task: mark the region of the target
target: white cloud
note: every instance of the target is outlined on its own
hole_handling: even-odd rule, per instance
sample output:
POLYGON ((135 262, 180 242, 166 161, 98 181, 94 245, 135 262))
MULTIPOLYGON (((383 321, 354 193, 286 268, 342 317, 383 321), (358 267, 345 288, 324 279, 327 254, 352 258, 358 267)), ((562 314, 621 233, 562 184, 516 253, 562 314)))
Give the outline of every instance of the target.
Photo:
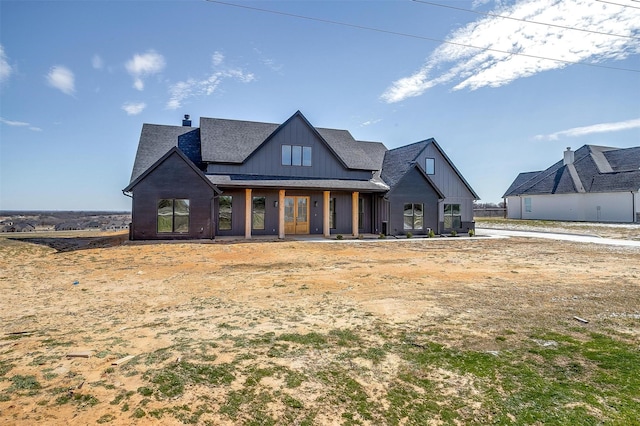
POLYGON ((94 69, 98 69, 99 70, 103 68, 104 66, 104 62, 102 58, 97 54, 95 54, 92 58, 92 65, 94 69))
POLYGON ((222 64, 224 60, 224 55, 220 52, 216 51, 212 56, 212 62, 213 66, 218 66, 222 64))
MULTIPOLYGON (((469 89, 474 90, 484 87, 497 87, 508 84, 517 79, 534 75, 540 72, 567 67, 568 63, 543 59, 534 57, 548 57, 571 62, 597 63, 607 60, 620 60, 640 52, 640 43, 635 39, 591 33, 494 17, 484 17, 453 32, 444 43, 434 50, 421 69, 392 83, 381 96, 382 100, 388 103, 398 102, 410 97, 419 96, 431 87, 442 84, 454 84, 453 90, 469 89), (498 51, 519 53, 515 55, 498 51)), ((640 9, 623 7, 590 0, 525 0, 512 5, 497 8, 491 13, 530 21, 545 22, 568 27, 587 29, 593 31, 637 37, 640 32, 640 9)))
POLYGON ((30 130, 35 131, 42 131, 42 129, 31 125, 30 123, 18 121, 9 120, 2 117, 0 117, 0 123, 2 123, 10 126, 19 127, 28 127, 30 130))
POLYGON ((0 83, 4 82, 8 80, 13 71, 13 69, 9 63, 8 58, 5 53, 4 48, 1 44, 0 47, 0 83))
POLYGON ((191 78, 185 81, 181 81, 170 86, 169 90, 170 98, 166 105, 166 109, 176 109, 181 107, 183 102, 188 98, 205 95, 210 95, 215 92, 223 81, 228 79, 239 81, 243 83, 248 83, 255 80, 254 74, 238 69, 228 69, 230 70, 215 71, 207 77, 199 80, 191 78))
POLYGON ((377 123, 382 121, 382 119, 376 119, 374 120, 370 120, 366 121, 361 124, 361 127, 365 127, 370 125, 377 124, 377 123))
POLYGON ((166 64, 164 57, 160 54, 152 50, 150 50, 143 54, 135 54, 125 65, 126 68, 130 75, 134 77, 134 88, 141 91, 144 89, 144 84, 143 77, 159 73, 164 69, 166 64))
POLYGON ((619 122, 602 123, 588 126, 578 127, 572 128, 546 135, 538 135, 533 138, 537 140, 557 140, 561 137, 567 136, 568 137, 574 137, 583 136, 596 133, 605 133, 640 128, 640 118, 619 122))
POLYGON ((121 108, 129 115, 136 115, 141 113, 146 107, 146 103, 142 102, 132 103, 134 102, 128 102, 124 104, 123 104, 121 108))
POLYGON ((59 90, 68 95, 73 95, 75 91, 74 83, 75 79, 73 72, 67 68, 63 66, 53 66, 47 75, 46 78, 49 85, 59 90))

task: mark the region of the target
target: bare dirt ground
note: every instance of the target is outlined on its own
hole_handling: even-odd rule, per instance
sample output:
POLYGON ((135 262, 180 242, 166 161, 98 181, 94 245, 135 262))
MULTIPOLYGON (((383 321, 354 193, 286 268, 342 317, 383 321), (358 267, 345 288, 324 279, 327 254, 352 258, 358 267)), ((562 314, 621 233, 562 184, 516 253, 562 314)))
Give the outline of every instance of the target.
MULTIPOLYGON (((577 328, 611 335, 637 346, 640 341, 640 250, 528 239, 451 238, 395 241, 276 242, 123 244, 124 234, 74 235, 69 238, 0 239, 0 424, 8 424, 285 424, 413 424, 389 409, 395 406, 390 392, 412 365, 391 347, 407 343, 419 347, 424 339, 457 350, 497 354, 526 343, 540 329, 568 333, 577 328), (67 353, 91 350, 90 358, 71 358, 67 353), (127 355, 135 355, 131 361, 115 366, 112 362, 127 355)), ((484 412, 480 393, 468 375, 433 368, 428 377, 437 399, 461 401, 449 419, 437 411, 424 422, 436 424, 491 421, 497 414, 484 412)))

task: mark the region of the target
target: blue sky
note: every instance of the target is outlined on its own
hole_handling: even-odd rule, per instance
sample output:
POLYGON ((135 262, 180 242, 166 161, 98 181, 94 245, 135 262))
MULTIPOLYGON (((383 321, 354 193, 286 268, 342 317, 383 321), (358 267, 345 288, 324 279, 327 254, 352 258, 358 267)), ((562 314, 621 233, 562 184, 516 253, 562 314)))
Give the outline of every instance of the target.
POLYGON ((418 1, 230 1, 231 5, 204 1, 0 1, 0 209, 79 210, 130 210, 130 200, 120 192, 128 184, 142 123, 180 125, 183 114, 190 114, 196 126, 201 116, 282 123, 299 109, 314 126, 349 130, 357 140, 378 141, 391 148, 435 137, 484 202, 497 202, 519 172, 543 169, 562 158, 564 148, 593 144, 623 147, 640 146, 640 3, 633 0, 439 1, 444 7, 418 1))

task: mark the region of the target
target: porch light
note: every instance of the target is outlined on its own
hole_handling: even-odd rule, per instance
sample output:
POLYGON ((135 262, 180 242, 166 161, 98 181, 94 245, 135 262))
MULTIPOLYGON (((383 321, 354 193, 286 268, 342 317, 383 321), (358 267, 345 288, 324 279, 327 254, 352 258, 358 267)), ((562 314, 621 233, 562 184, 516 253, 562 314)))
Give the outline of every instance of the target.
POLYGON ((278 200, 274 201, 274 207, 278 207, 278 201, 276 201, 278 200))

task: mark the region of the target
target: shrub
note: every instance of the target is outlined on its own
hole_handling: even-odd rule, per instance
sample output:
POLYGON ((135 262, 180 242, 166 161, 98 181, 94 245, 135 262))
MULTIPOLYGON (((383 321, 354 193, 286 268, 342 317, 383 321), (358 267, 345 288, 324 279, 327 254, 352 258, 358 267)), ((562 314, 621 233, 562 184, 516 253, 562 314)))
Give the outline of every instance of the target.
POLYGON ((469 235, 469 237, 473 237, 475 235, 475 231, 473 229, 469 229, 468 233, 469 235))
POLYGON ((453 230, 452 230, 450 234, 450 235, 454 237, 457 236, 457 231, 453 230))
POLYGON ((381 239, 386 239, 386 235, 385 235, 382 233, 380 233, 378 238, 381 239))
POLYGON ((339 240, 342 240, 343 239, 343 235, 341 234, 339 234, 335 237, 339 240))
POLYGON ((408 238, 412 238, 413 234, 411 232, 407 232, 406 237, 408 238))
POLYGON ((434 238, 435 236, 435 232, 433 230, 429 230, 428 237, 430 238, 434 238))

